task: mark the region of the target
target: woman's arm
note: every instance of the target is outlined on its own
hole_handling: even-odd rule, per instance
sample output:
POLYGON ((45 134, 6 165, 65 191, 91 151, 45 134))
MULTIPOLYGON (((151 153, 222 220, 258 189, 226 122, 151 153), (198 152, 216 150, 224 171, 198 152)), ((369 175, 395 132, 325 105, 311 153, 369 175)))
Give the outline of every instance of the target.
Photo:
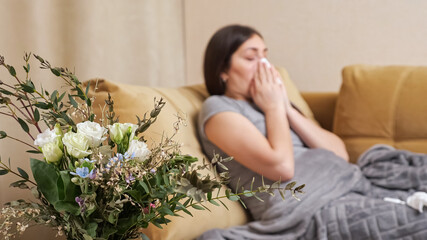
POLYGON ((231 112, 223 112, 215 115, 208 120, 205 125, 205 133, 209 140, 227 154, 246 167, 271 180, 275 181, 279 180, 284 181, 291 179, 294 174, 294 164, 292 144, 287 119, 283 117, 284 111, 277 111, 277 113, 273 113, 266 115, 267 132, 268 139, 245 117, 237 113, 231 112))
POLYGON ((344 144, 342 140, 338 136, 320 127, 305 117, 294 108, 290 108, 287 115, 289 120, 290 125, 292 128, 305 143, 311 148, 323 148, 329 150, 333 152, 347 161, 349 161, 349 157, 344 144))
POLYGON ((246 118, 240 114, 229 112, 220 113, 210 118, 205 124, 205 133, 209 140, 238 162, 250 169, 274 181, 280 180, 285 181, 291 179, 294 174, 294 167, 293 148, 288 120, 285 116, 286 114, 286 108, 283 103, 283 86, 277 83, 274 78, 274 70, 264 64, 259 63, 258 70, 250 87, 250 91, 251 97, 255 103, 264 113, 266 126, 267 138, 246 118))

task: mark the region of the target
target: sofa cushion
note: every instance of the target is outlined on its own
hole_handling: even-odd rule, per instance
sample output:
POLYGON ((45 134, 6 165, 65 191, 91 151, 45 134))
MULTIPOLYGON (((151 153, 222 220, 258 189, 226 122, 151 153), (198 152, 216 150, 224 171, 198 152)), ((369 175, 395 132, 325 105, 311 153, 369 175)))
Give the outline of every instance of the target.
POLYGON ((381 143, 392 145, 396 148, 418 152, 427 153, 427 102, 425 97, 427 90, 427 67, 409 66, 378 66, 354 65, 345 67, 342 72, 343 80, 339 94, 335 113, 333 131, 343 139, 349 153, 351 162, 356 162, 359 155, 373 145, 381 143))
MULTIPOLYGON (((154 96, 158 99, 161 97, 167 102, 157 120, 147 131, 143 133, 148 145, 155 142, 159 142, 163 134, 170 137, 174 131, 173 124, 177 121, 176 115, 179 114, 187 120, 187 127, 181 127, 178 133, 175 137, 175 140, 183 144, 182 149, 182 153, 191 155, 202 159, 204 155, 198 140, 197 131, 197 114, 205 98, 207 98, 208 94, 204 85, 198 85, 173 88, 159 88, 139 86, 117 83, 99 79, 92 79, 89 96, 95 96, 95 100, 93 104, 95 113, 99 122, 101 114, 101 108, 105 105, 103 100, 107 99, 109 92, 114 102, 114 108, 120 122, 137 123, 136 115, 142 117, 146 112, 151 111, 154 105, 154 96), (94 91, 95 81, 98 81, 97 91, 94 91)), ((233 202, 224 200, 229 210, 223 207, 218 207, 211 204, 206 204, 212 212, 189 209, 194 217, 189 216, 183 213, 181 217, 169 217, 173 221, 165 226, 163 230, 152 225, 142 231, 152 240, 186 239, 192 239, 200 235, 205 231, 214 228, 224 228, 246 223, 248 219, 242 206, 237 202, 233 202)), ((279 69, 291 101, 307 116, 312 118, 313 114, 284 69, 279 69)), ((222 195, 225 195, 223 189, 222 195)))

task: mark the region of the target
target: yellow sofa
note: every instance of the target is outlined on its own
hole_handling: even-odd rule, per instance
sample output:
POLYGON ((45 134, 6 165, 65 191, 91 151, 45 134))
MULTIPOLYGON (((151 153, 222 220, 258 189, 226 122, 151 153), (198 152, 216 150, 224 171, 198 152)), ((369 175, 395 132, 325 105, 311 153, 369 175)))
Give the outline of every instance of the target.
MULTIPOLYGON (((419 152, 427 152, 427 102, 424 96, 427 91, 427 67, 391 66, 384 67, 374 66, 357 65, 343 68, 343 83, 339 93, 300 93, 292 82, 284 69, 278 68, 284 80, 291 101, 308 117, 327 129, 333 131, 343 138, 349 152, 352 163, 356 161, 359 154, 375 143, 386 143, 394 146, 419 152)), ((94 104, 98 117, 109 92, 115 103, 116 114, 120 117, 120 122, 136 122, 136 115, 141 116, 152 109, 154 97, 165 99, 166 104, 156 123, 145 133, 145 137, 149 142, 158 141, 163 134, 170 135, 173 131, 173 124, 176 120, 175 114, 179 114, 187 119, 187 127, 181 129, 175 139, 183 144, 182 151, 202 159, 204 155, 198 141, 197 130, 197 115, 203 101, 208 95, 204 85, 198 85, 175 88, 156 88, 121 84, 99 79, 97 92, 92 88, 90 93, 96 97, 94 104)), ((212 228, 224 228, 246 223, 249 219, 240 203, 227 201, 228 210, 223 207, 217 207, 208 203, 211 212, 190 209, 194 217, 186 215, 179 217, 169 217, 173 221, 162 229, 152 226, 142 230, 153 240, 166 240, 193 239, 205 231, 212 228)))

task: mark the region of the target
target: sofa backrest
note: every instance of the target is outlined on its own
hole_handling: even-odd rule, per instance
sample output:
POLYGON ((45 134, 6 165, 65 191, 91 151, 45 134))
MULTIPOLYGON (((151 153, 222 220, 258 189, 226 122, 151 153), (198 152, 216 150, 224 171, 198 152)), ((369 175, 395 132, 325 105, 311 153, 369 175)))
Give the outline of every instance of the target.
MULTIPOLYGON (((180 128, 179 132, 174 139, 182 144, 182 153, 191 155, 201 159, 205 157, 198 139, 197 128, 197 115, 203 102, 208 96, 205 86, 201 84, 197 85, 172 88, 159 88, 131 85, 113 82, 101 79, 92 79, 89 96, 95 96, 95 100, 93 104, 98 121, 101 117, 102 109, 105 105, 104 101, 108 98, 109 92, 113 100, 116 116, 119 116, 119 122, 137 123, 136 115, 142 118, 145 113, 151 111, 154 105, 154 97, 158 99, 161 97, 166 101, 166 105, 162 110, 156 121, 147 131, 143 133, 144 137, 147 141, 148 146, 153 143, 159 143, 163 134, 170 137, 174 133, 174 128, 173 124, 177 121, 176 115, 178 114, 187 120, 187 126, 180 128), (97 90, 95 91, 94 86, 97 81, 97 90)), ((193 239, 207 230, 214 228, 223 228, 246 223, 248 219, 240 203, 226 200, 226 204, 229 209, 208 204, 211 212, 189 209, 192 213, 194 217, 183 214, 183 218, 179 217, 169 217, 173 221, 161 230, 156 227, 151 226, 143 231, 153 240, 158 239, 166 240, 169 239, 193 239)), ((313 114, 293 83, 291 81, 285 69, 279 69, 290 99, 306 116, 313 118, 313 114)))
POLYGON ((427 153, 427 66, 382 66, 354 65, 345 67, 342 72, 343 82, 338 97, 335 113, 333 131, 343 139, 349 153, 351 162, 356 162, 359 155, 373 145, 382 143, 391 145, 399 149, 404 149, 416 152, 427 153))

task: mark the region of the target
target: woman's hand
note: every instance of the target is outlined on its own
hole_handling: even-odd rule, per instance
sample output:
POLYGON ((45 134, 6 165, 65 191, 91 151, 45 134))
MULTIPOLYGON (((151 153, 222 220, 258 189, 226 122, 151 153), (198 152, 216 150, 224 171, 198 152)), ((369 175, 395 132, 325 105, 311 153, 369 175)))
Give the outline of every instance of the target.
POLYGON ((251 96, 256 105, 265 113, 272 110, 276 110, 284 107, 284 99, 287 99, 286 90, 285 90, 281 80, 278 83, 277 78, 279 74, 277 72, 273 67, 269 66, 265 63, 260 61, 258 64, 258 69, 255 75, 254 80, 251 85, 250 90, 251 96))
POLYGON ((279 84, 282 91, 283 99, 283 100, 285 104, 286 112, 290 112, 289 111, 291 108, 291 106, 289 98, 287 93, 286 88, 283 83, 283 81, 280 74, 279 73, 275 68, 273 68, 274 74, 274 78, 277 84, 279 84))

